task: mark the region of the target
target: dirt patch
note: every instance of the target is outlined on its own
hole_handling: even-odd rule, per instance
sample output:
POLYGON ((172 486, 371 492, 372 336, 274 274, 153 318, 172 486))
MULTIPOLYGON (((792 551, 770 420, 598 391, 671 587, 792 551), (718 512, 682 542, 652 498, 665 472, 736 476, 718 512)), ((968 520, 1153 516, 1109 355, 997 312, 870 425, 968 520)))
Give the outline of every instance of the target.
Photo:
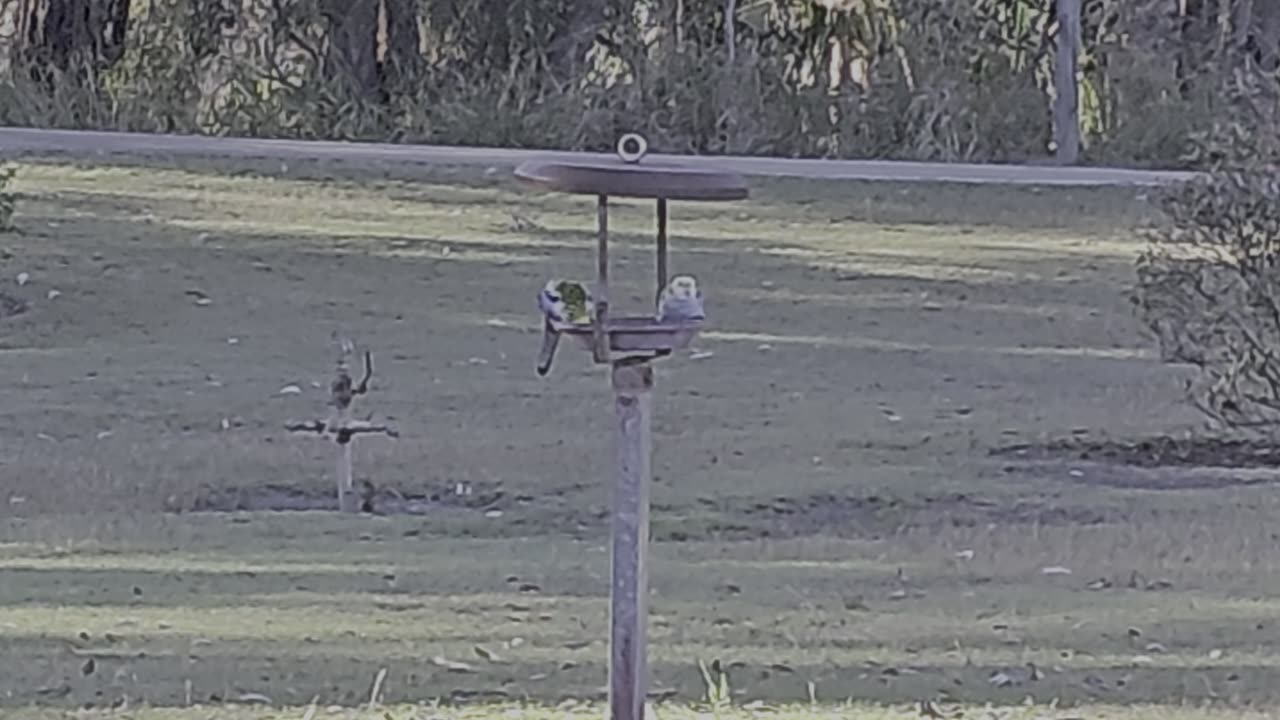
POLYGON ((990 454, 997 457, 1013 457, 1030 460, 1068 459, 1122 464, 1148 468, 1178 466, 1241 468, 1261 468, 1280 467, 1280 447, 1260 440, 1238 440, 1215 438, 1189 438, 1156 437, 1130 441, 1095 441, 1080 439, 1059 440, 1039 445, 1033 444, 1010 445, 992 450, 990 454))
MULTIPOLYGON (((196 512, 275 512, 338 511, 337 493, 334 489, 277 484, 207 489, 195 497, 189 507, 169 509, 196 512)), ((449 509, 486 510, 509 500, 502 491, 490 488, 476 488, 468 484, 459 484, 447 491, 433 492, 405 492, 389 487, 378 488, 367 482, 357 483, 356 493, 361 497, 361 512, 388 515, 425 515, 433 511, 449 509)), ((520 503, 520 497, 510 498, 520 503)))
POLYGON ((1001 447, 990 451, 990 456, 1018 460, 1038 470, 1038 474, 1065 477, 1077 483, 1133 489, 1166 490, 1209 489, 1280 482, 1280 449, 1264 441, 1238 439, 1153 437, 1133 441, 1069 439, 1039 444, 1021 444, 1001 447))
MULTIPOLYGON (((974 527, 990 524, 1093 525, 1118 519, 1093 508, 1060 506, 1037 500, 997 501, 962 492, 904 498, 875 495, 821 494, 795 497, 780 496, 770 501, 752 498, 702 503, 700 508, 656 503, 652 506, 653 539, 671 541, 780 539, 820 535, 855 538, 880 537, 919 528, 974 527)), ((596 536, 608 531, 611 513, 606 506, 565 501, 563 495, 575 492, 573 488, 541 498, 505 492, 498 486, 479 488, 460 485, 430 492, 402 490, 359 482, 357 489, 364 514, 421 516, 461 512, 505 514, 504 522, 490 530, 495 536, 553 532, 596 536)), ((170 511, 203 513, 338 511, 336 493, 327 487, 268 484, 226 488, 207 488, 185 507, 171 506, 170 511)))
POLYGON ((821 493, 800 497, 778 496, 772 500, 746 499, 707 505, 708 515, 701 516, 702 522, 684 520, 668 523, 660 509, 655 506, 655 538, 676 541, 696 540, 711 537, 732 540, 771 538, 778 539, 811 536, 828 536, 852 538, 875 538, 918 529, 969 528, 991 524, 1092 525, 1116 519, 1092 508, 1055 505, 1038 500, 997 500, 966 493, 947 493, 905 497, 854 494, 846 495, 821 493))

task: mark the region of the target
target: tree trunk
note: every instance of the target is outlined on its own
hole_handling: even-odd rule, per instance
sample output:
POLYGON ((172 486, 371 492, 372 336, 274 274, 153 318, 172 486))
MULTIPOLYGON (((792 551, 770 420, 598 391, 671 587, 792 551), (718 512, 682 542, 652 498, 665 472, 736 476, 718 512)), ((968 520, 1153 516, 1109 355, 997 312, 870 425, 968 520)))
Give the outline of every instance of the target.
POLYGON ((379 96, 381 88, 377 54, 379 0, 326 0, 322 12, 328 24, 328 39, 324 65, 325 74, 329 80, 337 83, 356 96, 371 99, 379 96))
POLYGON ((1231 10, 1231 25, 1233 49, 1240 52, 1244 51, 1247 47, 1251 29, 1253 25, 1253 0, 1237 0, 1231 10))
POLYGON ((223 31, 234 28, 239 19, 240 2, 231 0, 192 0, 191 11, 187 24, 187 38, 195 58, 202 60, 219 54, 223 31))
POLYGON ((387 88, 394 88, 417 78, 423 66, 420 45, 421 41, 417 0, 382 0, 383 16, 385 20, 385 42, 382 60, 382 76, 387 88))
POLYGON ((1206 68, 1206 60, 1210 60, 1218 32, 1218 0, 1179 0, 1177 12, 1179 48, 1175 60, 1175 72, 1179 85, 1180 95, 1184 98, 1191 97, 1197 81, 1206 68))
POLYGON ((736 65, 736 28, 737 6, 736 0, 726 0, 724 14, 724 41, 726 48, 727 56, 727 61, 730 67, 736 65))
POLYGON ((1274 72, 1280 68, 1280 10, 1275 1, 1271 0, 1260 4, 1253 8, 1252 20, 1254 43, 1257 49, 1256 58, 1261 68, 1269 72, 1274 72))
POLYGON ((570 3, 571 11, 561 35, 551 43, 547 50, 548 68, 554 78, 563 81, 581 77, 581 69, 585 64, 587 52, 592 48, 598 33, 605 21, 605 0, 577 0, 570 3))
POLYGON ((53 80, 46 69, 55 68, 74 81, 88 81, 117 61, 123 53, 129 14, 129 0, 22 0, 18 12, 20 55, 35 79, 53 80))

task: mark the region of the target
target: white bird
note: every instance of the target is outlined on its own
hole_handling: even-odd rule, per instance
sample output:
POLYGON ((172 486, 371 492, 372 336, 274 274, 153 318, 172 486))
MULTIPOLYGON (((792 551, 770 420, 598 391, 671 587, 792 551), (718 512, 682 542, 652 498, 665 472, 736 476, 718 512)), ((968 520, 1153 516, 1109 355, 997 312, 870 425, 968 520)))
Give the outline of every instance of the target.
POLYGON ((658 302, 657 317, 660 322, 700 321, 705 319, 705 311, 702 294, 697 285, 695 278, 689 275, 682 275, 674 277, 661 294, 658 302))

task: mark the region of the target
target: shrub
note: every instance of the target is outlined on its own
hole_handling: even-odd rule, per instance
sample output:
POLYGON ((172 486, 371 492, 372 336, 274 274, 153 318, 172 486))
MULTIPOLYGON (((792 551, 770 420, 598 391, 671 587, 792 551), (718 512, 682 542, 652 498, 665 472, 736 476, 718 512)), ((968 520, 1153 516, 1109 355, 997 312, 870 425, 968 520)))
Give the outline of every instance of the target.
POLYGON ((1192 154, 1212 168, 1203 178, 1162 192, 1163 222, 1145 231, 1148 244, 1137 261, 1137 286, 1133 298, 1142 319, 1157 337, 1164 360, 1194 364, 1198 371, 1185 387, 1191 401, 1211 418, 1232 429, 1270 433, 1280 420, 1280 173, 1280 142, 1262 128, 1271 124, 1280 91, 1254 85, 1238 89, 1237 103, 1245 106, 1237 117, 1246 119, 1217 125, 1197 141, 1192 154))
POLYGON ((14 229, 12 220, 16 210, 17 196, 10 188, 17 172, 16 165, 0 165, 0 232, 6 232, 14 229))

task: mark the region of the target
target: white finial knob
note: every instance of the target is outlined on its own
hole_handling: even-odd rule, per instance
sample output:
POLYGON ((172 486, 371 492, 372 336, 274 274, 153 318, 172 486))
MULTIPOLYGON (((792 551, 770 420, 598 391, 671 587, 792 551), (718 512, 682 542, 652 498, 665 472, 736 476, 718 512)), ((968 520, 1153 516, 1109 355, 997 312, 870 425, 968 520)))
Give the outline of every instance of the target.
POLYGON ((619 139, 616 150, 618 156, 625 162, 631 164, 637 163, 647 154, 648 144, 644 137, 636 133, 627 133, 619 139))

